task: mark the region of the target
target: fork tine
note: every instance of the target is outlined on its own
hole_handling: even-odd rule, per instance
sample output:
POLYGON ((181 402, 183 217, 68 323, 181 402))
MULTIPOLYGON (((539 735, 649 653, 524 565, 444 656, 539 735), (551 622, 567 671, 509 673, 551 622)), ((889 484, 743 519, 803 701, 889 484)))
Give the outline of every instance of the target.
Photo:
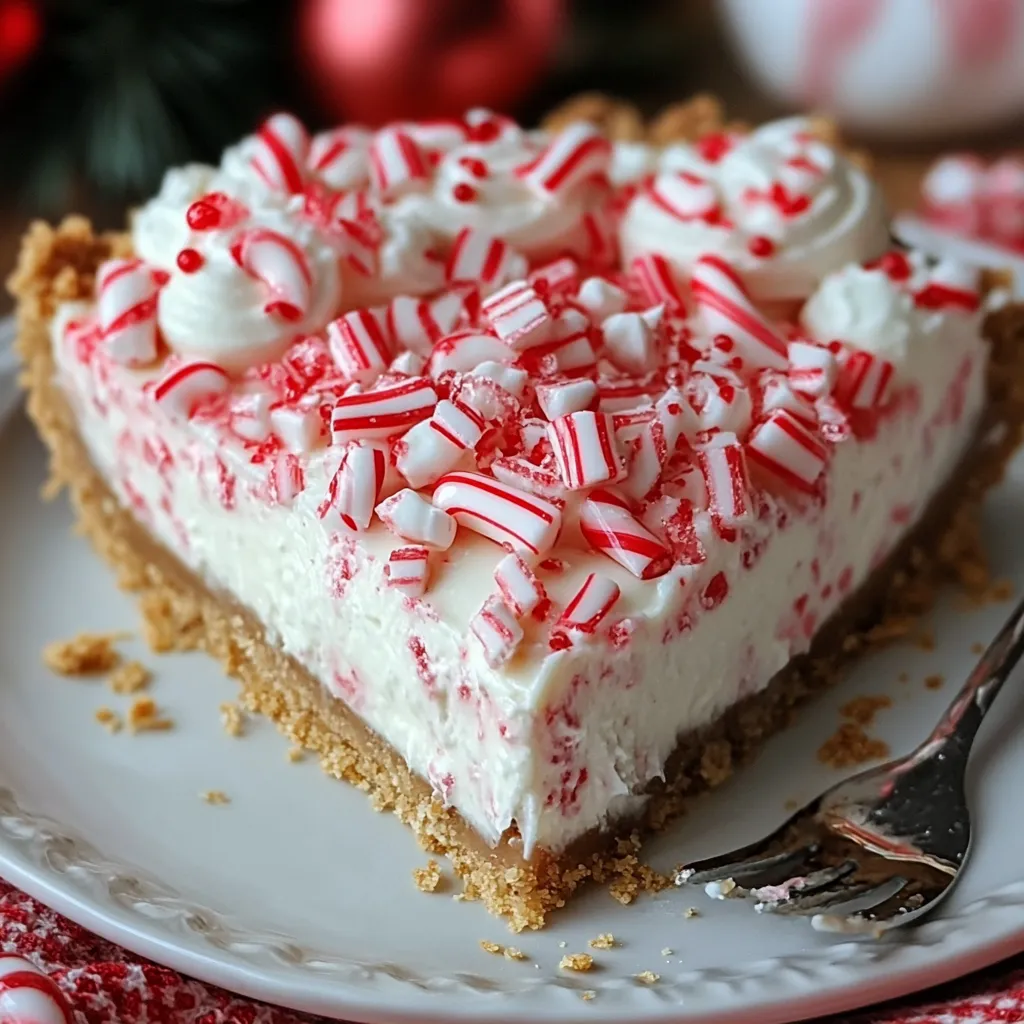
POLYGON ((763 913, 804 916, 818 913, 824 910, 844 905, 869 893, 873 887, 869 884, 843 881, 838 885, 809 894, 795 896, 791 899, 775 902, 762 902, 755 905, 757 911, 763 913))
POLYGON ((792 876, 803 865, 807 864, 820 850, 820 843, 807 844, 796 849, 765 857, 748 857, 762 851, 766 843, 761 843, 724 855, 698 862, 677 873, 677 884, 689 884, 700 885, 729 878, 739 879, 759 875, 787 878, 792 876))
POLYGON ((819 914, 812 917, 812 926, 816 930, 830 933, 859 934, 879 934, 894 922, 900 923, 904 915, 911 915, 929 902, 921 893, 906 893, 906 882, 902 879, 897 880, 905 883, 879 903, 854 913, 840 914, 819 914))
POLYGON ((765 909, 787 903, 802 897, 808 897, 824 890, 833 888, 835 883, 841 881, 856 872, 858 866, 857 862, 849 859, 840 864, 813 871, 803 877, 790 878, 778 885, 768 885, 751 889, 750 894, 759 901, 759 909, 765 909))

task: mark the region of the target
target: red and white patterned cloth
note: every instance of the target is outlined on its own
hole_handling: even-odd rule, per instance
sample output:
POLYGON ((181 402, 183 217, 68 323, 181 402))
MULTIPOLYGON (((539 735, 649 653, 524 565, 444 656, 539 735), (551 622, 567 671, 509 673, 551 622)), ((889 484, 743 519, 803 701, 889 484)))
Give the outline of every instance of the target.
MULTIPOLYGON (((254 1002, 194 980, 140 958, 78 926, 8 884, 0 880, 0 955, 22 955, 56 980, 70 1002, 76 1024, 316 1024, 316 1018, 254 1002)), ((976 1024, 1024 1022, 1024 955, 973 977, 880 1010, 865 1011, 841 1020, 847 1024, 976 1024)))

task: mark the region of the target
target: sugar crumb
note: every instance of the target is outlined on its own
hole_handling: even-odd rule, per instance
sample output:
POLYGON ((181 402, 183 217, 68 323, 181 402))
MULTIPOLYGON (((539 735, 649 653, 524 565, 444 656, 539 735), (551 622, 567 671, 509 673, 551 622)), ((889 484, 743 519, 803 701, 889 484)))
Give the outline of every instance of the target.
POLYGON ((128 722, 130 731, 136 733, 154 731, 166 731, 173 728, 174 723, 171 719, 161 716, 155 702, 150 698, 138 698, 132 704, 129 710, 128 722))
POLYGON ((119 715, 111 709, 106 707, 101 707, 94 712, 94 717, 97 722, 102 725, 112 734, 119 732, 123 728, 123 723, 119 715))
POLYGON ((125 695, 139 692, 147 687, 152 678, 152 672, 138 660, 132 660, 119 665, 109 676, 107 681, 110 688, 114 693, 125 695))
POLYGON ((56 673, 65 676, 86 676, 112 671, 118 664, 121 658, 114 645, 117 640, 126 637, 125 633, 98 633, 82 632, 70 639, 51 642, 44 647, 42 657, 46 666, 56 673))
POLYGON ((479 945, 481 949, 490 954, 495 955, 502 955, 504 951, 504 947, 494 942, 486 940, 479 940, 479 945))
POLYGON ((594 959, 590 954, 584 953, 574 953, 563 956, 558 965, 561 970, 570 970, 576 972, 588 972, 594 967, 594 959))
POLYGON ((660 975, 649 970, 646 970, 635 975, 634 978, 644 984, 656 984, 660 979, 660 975))
POLYGON ((208 804, 217 806, 222 805, 230 804, 230 799, 224 791, 216 790, 208 790, 200 793, 200 798, 208 804))
POLYGON ((580 994, 580 998, 584 1001, 591 1001, 596 998, 596 992, 592 990, 585 990, 580 994))
POLYGON ((440 867, 437 861, 430 859, 426 866, 414 869, 412 873, 415 884, 420 891, 427 893, 432 893, 437 891, 442 881, 442 875, 440 867))
POLYGON ((928 689, 933 690, 940 689, 944 683, 944 677, 940 674, 932 674, 924 678, 924 686, 928 689))
POLYGON ((229 736, 237 738, 243 736, 246 717, 243 709, 233 702, 224 702, 220 704, 219 709, 223 731, 229 736))
POLYGON ((504 949, 503 954, 506 959, 517 961, 524 961, 529 959, 527 954, 515 947, 509 946, 504 949))
POLYGON ((588 945, 592 948, 605 950, 613 948, 617 945, 615 938, 611 933, 603 933, 594 938, 589 940, 588 945))

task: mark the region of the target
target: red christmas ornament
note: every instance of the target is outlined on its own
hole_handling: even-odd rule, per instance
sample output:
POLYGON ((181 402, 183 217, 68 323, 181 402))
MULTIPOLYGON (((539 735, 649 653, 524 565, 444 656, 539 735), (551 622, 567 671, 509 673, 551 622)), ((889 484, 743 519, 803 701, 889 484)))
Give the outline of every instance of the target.
POLYGON ((305 0, 298 11, 298 59, 314 93, 326 113, 336 120, 378 124, 397 119, 454 116, 475 105, 508 110, 524 97, 549 66, 566 21, 567 0, 429 0, 305 0))
POLYGON ((38 4, 32 0, 0 0, 0 86, 12 76, 29 58, 37 49, 42 33, 42 18, 38 4))

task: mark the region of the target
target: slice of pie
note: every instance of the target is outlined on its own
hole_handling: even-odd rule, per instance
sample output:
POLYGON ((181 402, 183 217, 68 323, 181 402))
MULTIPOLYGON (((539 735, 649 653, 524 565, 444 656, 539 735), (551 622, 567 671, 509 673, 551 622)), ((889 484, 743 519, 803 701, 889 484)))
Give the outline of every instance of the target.
POLYGON ((553 133, 527 131, 491 112, 472 111, 462 120, 310 134, 291 116, 276 115, 212 166, 173 169, 124 235, 98 236, 79 218, 30 230, 14 280, 31 413, 52 450, 54 480, 69 485, 82 528, 142 600, 156 646, 206 648, 240 681, 245 701, 411 826, 428 849, 448 854, 470 891, 517 928, 539 925, 584 880, 632 864, 636 837, 675 816, 692 793, 722 780, 892 614, 919 610, 936 575, 962 552, 974 509, 1019 440, 1024 412, 1024 310, 1003 304, 966 268, 893 247, 874 183, 802 120, 779 121, 745 135, 723 130, 663 147, 610 141, 584 122, 553 133))

